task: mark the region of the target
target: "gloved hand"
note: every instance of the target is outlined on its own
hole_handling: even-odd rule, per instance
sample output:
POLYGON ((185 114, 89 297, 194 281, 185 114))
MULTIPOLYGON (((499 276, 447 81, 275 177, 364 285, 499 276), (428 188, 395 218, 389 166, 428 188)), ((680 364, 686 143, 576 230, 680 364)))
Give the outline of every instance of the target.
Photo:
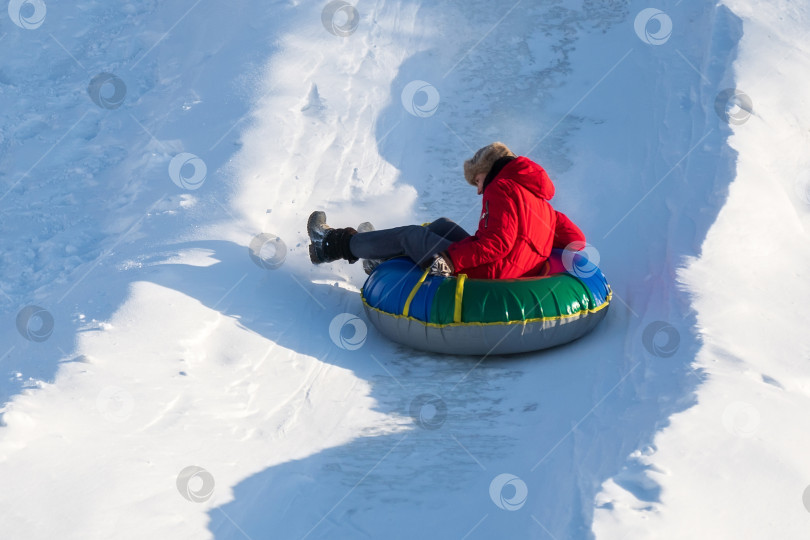
POLYGON ((454 269, 452 261, 445 251, 435 255, 430 267, 429 274, 430 275, 449 277, 454 273, 454 269))

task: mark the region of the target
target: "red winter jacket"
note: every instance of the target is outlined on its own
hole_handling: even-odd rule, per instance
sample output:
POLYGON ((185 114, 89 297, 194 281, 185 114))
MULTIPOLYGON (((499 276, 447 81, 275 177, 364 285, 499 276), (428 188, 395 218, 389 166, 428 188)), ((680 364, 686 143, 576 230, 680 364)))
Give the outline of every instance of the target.
POLYGON ((506 279, 538 275, 552 248, 563 248, 575 241, 583 242, 580 248, 584 247, 585 237, 581 230, 563 214, 554 210, 548 200, 553 197, 555 190, 554 186, 544 169, 526 157, 518 157, 505 165, 484 190, 481 216, 476 234, 450 245, 447 250, 456 274, 465 273, 469 278, 486 279, 506 279))

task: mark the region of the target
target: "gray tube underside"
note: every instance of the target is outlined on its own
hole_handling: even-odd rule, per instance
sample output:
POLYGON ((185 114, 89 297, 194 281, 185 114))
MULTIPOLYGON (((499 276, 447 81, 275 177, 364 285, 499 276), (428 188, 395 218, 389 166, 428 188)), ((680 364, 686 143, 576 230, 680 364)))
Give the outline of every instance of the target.
POLYGON ((570 342, 591 331, 606 315, 608 307, 592 313, 584 312, 572 317, 527 323, 447 326, 440 327, 427 325, 415 319, 394 316, 372 308, 364 302, 364 308, 369 319, 382 334, 391 340, 421 350, 451 354, 466 355, 510 354, 544 349, 570 342))

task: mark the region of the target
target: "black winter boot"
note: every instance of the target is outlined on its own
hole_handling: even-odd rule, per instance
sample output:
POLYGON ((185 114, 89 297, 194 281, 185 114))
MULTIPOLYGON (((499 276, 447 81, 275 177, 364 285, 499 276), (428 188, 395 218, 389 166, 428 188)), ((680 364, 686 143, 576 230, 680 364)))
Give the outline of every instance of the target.
POLYGON ((325 212, 317 211, 311 214, 308 220, 307 228, 311 243, 309 247, 310 258, 313 264, 319 264, 344 259, 353 263, 359 259, 352 254, 349 243, 351 238, 357 231, 352 228, 333 229, 326 224, 325 212))

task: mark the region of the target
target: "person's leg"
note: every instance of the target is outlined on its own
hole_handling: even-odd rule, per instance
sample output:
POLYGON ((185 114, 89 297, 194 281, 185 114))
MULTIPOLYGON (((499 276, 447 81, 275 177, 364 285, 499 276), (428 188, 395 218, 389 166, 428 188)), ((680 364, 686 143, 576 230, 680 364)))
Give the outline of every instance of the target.
POLYGON ((464 229, 448 218, 441 217, 426 226, 432 232, 454 242, 459 241, 470 236, 464 229))
POLYGON ((352 236, 350 243, 351 252, 356 257, 366 259, 382 259, 405 255, 409 257, 421 266, 429 263, 435 254, 445 250, 453 241, 430 230, 430 228, 417 225, 410 225, 388 229, 359 233, 352 236))

